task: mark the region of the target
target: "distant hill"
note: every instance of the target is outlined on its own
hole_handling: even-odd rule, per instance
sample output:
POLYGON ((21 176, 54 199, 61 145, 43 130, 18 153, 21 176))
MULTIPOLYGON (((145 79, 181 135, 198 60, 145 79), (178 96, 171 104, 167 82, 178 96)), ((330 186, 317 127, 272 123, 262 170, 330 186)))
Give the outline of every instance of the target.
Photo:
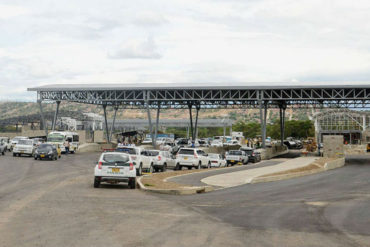
MULTIPOLYGON (((201 109, 199 113, 199 118, 213 118, 218 119, 227 118, 235 120, 255 121, 259 120, 259 109, 201 109)), ((39 106, 37 103, 27 102, 0 102, 0 119, 37 113, 39 113, 39 106)), ((75 103, 61 103, 60 108, 62 110, 77 111, 83 113, 91 112, 103 115, 103 111, 101 106, 75 103)), ((316 110, 309 108, 307 109, 287 109, 286 114, 286 120, 308 120, 316 110)), ((117 114, 117 119, 131 119, 135 118, 144 119, 148 118, 146 110, 134 109, 120 109, 117 114)), ((160 118, 173 119, 184 119, 189 117, 189 113, 187 109, 162 109, 161 112, 160 118)), ((268 114, 268 122, 273 122, 279 118, 279 109, 269 109, 268 114)), ((54 111, 56 105, 51 103, 43 103, 43 111, 54 111)), ((108 117, 113 118, 113 109, 109 107, 108 110, 108 117)), ((155 112, 153 109, 152 115, 154 118, 155 112)))

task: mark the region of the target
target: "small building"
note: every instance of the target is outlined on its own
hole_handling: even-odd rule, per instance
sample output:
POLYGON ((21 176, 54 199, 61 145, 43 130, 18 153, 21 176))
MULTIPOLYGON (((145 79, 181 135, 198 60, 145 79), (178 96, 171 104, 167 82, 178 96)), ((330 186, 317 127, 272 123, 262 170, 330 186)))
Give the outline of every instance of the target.
POLYGON ((325 135, 343 135, 344 139, 344 144, 361 144, 370 143, 370 111, 356 111, 343 108, 344 109, 335 109, 327 110, 322 112, 316 113, 313 117, 315 124, 315 136, 319 143, 322 143, 323 137, 325 135))

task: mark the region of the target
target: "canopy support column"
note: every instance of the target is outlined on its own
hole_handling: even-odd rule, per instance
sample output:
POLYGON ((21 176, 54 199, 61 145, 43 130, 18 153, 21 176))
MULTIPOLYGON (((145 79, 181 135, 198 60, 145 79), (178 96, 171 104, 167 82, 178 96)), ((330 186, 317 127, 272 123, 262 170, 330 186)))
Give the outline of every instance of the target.
POLYGON ((192 138, 193 138, 193 143, 197 137, 198 133, 198 118, 200 107, 199 103, 197 106, 196 104, 196 112, 195 127, 195 132, 192 138))
POLYGON ((47 138, 48 132, 48 131, 45 120, 43 112, 42 104, 42 100, 38 100, 40 111, 41 118, 42 122, 41 122, 45 131, 45 135, 47 138))
POLYGON ((148 118, 149 128, 149 133, 151 137, 152 141, 152 146, 155 147, 155 139, 153 134, 152 121, 150 111, 149 101, 146 101, 146 105, 148 118))
POLYGON ((284 101, 283 103, 279 104, 280 121, 281 140, 281 146, 285 145, 284 144, 285 134, 285 115, 286 105, 284 101))
POLYGON ((157 140, 158 132, 159 124, 160 108, 160 103, 158 103, 158 105, 156 119, 155 135, 154 142, 155 140, 155 145, 152 146, 156 147, 157 145, 157 140))
POLYGON ((190 104, 192 103, 188 104, 190 119, 190 131, 192 139, 194 135, 193 131, 194 133, 193 129, 193 125, 192 114, 192 104, 190 104))
POLYGON ((56 126, 56 123, 59 111, 59 108, 61 101, 56 101, 56 109, 53 120, 52 126, 52 130, 54 131, 56 126))
POLYGON ((105 127, 106 135, 107 143, 110 143, 109 126, 108 125, 107 118, 106 107, 108 106, 105 104, 103 104, 104 117, 105 123, 105 127))
POLYGON ((265 123, 267 108, 267 103, 263 104, 265 103, 261 100, 259 102, 260 117, 261 125, 262 146, 262 148, 265 148, 266 146, 266 123, 265 123), (264 112, 263 110, 264 107, 264 112))
POLYGON ((109 140, 112 141, 113 131, 114 133, 115 128, 115 124, 117 112, 119 108, 119 106, 114 106, 114 116, 112 124, 110 131, 110 136, 109 140))

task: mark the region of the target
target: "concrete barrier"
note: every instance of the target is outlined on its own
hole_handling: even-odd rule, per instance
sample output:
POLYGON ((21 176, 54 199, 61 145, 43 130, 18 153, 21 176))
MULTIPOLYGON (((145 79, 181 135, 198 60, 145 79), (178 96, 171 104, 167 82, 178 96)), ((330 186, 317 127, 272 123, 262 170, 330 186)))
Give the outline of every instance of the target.
POLYGON ((264 149, 258 149, 258 150, 261 154, 261 159, 264 160, 270 159, 277 156, 281 155, 286 154, 289 152, 288 148, 285 146, 273 146, 271 147, 267 147, 264 149))
POLYGON ((343 167, 345 164, 345 158, 340 158, 333 160, 325 163, 324 168, 326 170, 335 169, 341 167, 343 167))
POLYGON ((78 147, 78 151, 76 151, 80 153, 91 152, 101 152, 102 150, 101 145, 96 143, 86 143, 84 144, 83 144, 78 147))

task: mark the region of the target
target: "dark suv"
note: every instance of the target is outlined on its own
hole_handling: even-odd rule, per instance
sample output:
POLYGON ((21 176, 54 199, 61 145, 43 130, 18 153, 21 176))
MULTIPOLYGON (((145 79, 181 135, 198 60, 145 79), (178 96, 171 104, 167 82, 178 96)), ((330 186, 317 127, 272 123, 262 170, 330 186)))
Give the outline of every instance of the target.
POLYGON ((256 151, 254 148, 248 147, 243 147, 238 150, 245 151, 249 157, 249 161, 253 162, 254 163, 261 161, 261 156, 260 152, 256 151))

